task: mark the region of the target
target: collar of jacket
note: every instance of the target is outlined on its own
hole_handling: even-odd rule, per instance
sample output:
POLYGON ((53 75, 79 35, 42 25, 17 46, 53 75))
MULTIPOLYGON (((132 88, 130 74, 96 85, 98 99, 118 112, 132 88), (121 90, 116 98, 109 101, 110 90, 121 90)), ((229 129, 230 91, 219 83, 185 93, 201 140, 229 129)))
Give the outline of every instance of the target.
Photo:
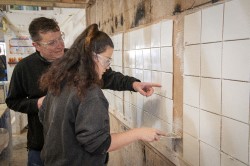
MULTIPOLYGON (((43 57, 41 56, 40 52, 36 50, 36 53, 40 59, 41 60, 46 63, 49 64, 53 63, 48 61, 43 57)), ((65 47, 64 52, 65 52, 69 49, 67 49, 65 47)))
POLYGON ((40 52, 36 50, 36 54, 39 58, 40 60, 48 64, 50 64, 52 63, 48 61, 43 57, 41 56, 40 52))

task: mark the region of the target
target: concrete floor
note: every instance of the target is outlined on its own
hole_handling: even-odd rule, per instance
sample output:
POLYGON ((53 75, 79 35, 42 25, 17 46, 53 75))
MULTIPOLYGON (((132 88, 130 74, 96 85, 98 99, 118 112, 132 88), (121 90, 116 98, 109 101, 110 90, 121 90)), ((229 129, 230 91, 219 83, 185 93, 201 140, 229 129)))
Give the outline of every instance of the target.
POLYGON ((13 166, 27 166, 27 148, 26 150, 27 144, 27 131, 25 131, 21 134, 17 135, 16 134, 12 136, 12 144, 13 146, 12 157, 10 165, 13 166))

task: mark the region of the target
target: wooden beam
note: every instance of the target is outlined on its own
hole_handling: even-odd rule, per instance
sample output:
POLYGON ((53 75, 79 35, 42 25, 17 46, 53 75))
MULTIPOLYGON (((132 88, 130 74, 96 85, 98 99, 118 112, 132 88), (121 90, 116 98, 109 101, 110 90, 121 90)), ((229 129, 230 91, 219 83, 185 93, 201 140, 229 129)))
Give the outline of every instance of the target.
POLYGON ((88 4, 87 3, 79 2, 79 0, 78 0, 77 4, 76 2, 72 3, 62 2, 61 1, 59 2, 54 0, 54 1, 45 0, 45 1, 40 0, 40 1, 21 0, 1 0, 0 3, 0 5, 17 5, 32 6, 49 7, 67 8, 86 8, 88 4))
MULTIPOLYGON (((64 3, 84 3, 85 4, 88 3, 88 0, 59 0, 60 2, 64 2, 64 3)), ((53 0, 52 0, 53 1, 53 0)), ((55 0, 54 1, 55 1, 55 0)))

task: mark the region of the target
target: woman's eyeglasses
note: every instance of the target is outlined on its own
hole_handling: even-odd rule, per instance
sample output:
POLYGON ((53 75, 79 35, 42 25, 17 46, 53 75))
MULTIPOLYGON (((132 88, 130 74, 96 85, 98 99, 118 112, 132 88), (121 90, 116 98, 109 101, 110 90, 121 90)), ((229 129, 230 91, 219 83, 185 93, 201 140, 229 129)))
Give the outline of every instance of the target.
POLYGON ((112 58, 110 58, 103 56, 99 54, 95 54, 98 56, 98 60, 99 59, 102 66, 107 69, 108 68, 109 68, 112 62, 112 58))

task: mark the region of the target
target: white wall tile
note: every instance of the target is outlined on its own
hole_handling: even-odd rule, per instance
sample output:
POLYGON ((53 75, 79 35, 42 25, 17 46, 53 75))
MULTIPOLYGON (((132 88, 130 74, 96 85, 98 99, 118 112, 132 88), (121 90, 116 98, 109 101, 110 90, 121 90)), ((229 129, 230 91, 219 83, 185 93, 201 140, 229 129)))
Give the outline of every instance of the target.
POLYGON ((151 50, 149 49, 143 49, 143 59, 144 57, 143 62, 144 66, 143 64, 144 69, 149 69, 149 71, 152 67, 151 66, 151 52, 150 54, 151 50))
POLYGON ((131 92, 127 91, 125 91, 124 94, 124 101, 131 103, 131 102, 132 98, 131 100, 132 95, 131 97, 131 92))
POLYGON ((131 92, 131 104, 136 105, 137 103, 137 93, 135 92, 131 92))
MULTIPOLYGON (((152 71, 151 75, 152 73, 152 81, 156 83, 161 83, 162 81, 162 72, 154 71, 152 71)), ((154 89, 154 93, 159 94, 161 93, 161 88, 155 87, 154 89)))
POLYGON ((152 94, 154 95, 150 96, 151 99, 152 109, 147 111, 149 113, 155 116, 160 119, 162 119, 162 117, 160 115, 161 109, 160 111, 161 107, 161 103, 162 99, 161 101, 161 96, 160 96, 156 94, 152 94))
POLYGON ((114 103, 115 103, 113 97, 111 95, 113 94, 108 93, 107 96, 105 95, 108 99, 109 105, 109 112, 114 113, 115 108, 114 103))
POLYGON ((136 100, 136 106, 141 109, 143 108, 143 104, 144 104, 143 100, 143 96, 139 93, 136 93, 137 97, 136 98, 137 102, 136 100))
POLYGON ((201 47, 201 76, 208 77, 221 78, 221 71, 222 67, 221 66, 222 48, 222 43, 212 43, 210 44, 202 44, 201 47))
POLYGON ((161 22, 151 25, 151 47, 160 47, 161 38, 160 34, 161 36, 161 22))
POLYGON ((198 108, 192 107, 185 104, 184 103, 183 112, 183 128, 184 132, 189 134, 196 138, 199 138, 199 112, 200 112, 198 108))
POLYGON ((223 9, 224 5, 222 3, 221 5, 217 5, 212 7, 206 8, 202 10, 202 23, 201 38, 201 42, 203 43, 219 41, 222 41, 222 37, 223 19, 223 9))
POLYGON ((141 108, 145 111, 151 111, 152 109, 152 98, 150 97, 143 97, 143 108, 141 108))
POLYGON ((221 155, 221 166, 246 166, 248 165, 244 164, 241 162, 222 152, 221 155))
POLYGON ((112 96, 111 92, 110 94, 108 90, 102 90, 109 103, 109 110, 112 106, 113 107, 114 104, 113 104, 111 100, 111 94, 112 96))
POLYGON ((119 117, 123 117, 124 116, 123 113, 123 102, 120 98, 113 96, 112 99, 114 100, 115 97, 115 108, 114 112, 115 110, 115 115, 117 115, 119 117))
POLYGON ((223 36, 224 40, 232 40, 246 38, 250 38, 250 1, 248 0, 235 0, 225 3, 224 22, 224 32, 223 36))
MULTIPOLYGON (((136 97, 136 106, 140 108, 140 109, 143 108, 143 96, 139 93, 135 93, 136 97)), ((136 69, 135 72, 135 78, 137 78, 142 81, 143 79, 143 70, 136 69)))
POLYGON ((201 78, 201 82, 200 99, 200 108, 205 110, 219 114, 221 114, 221 80, 219 79, 201 78))
POLYGON ((112 36, 112 40, 114 45, 114 50, 119 51, 123 50, 122 49, 122 33, 112 36))
POLYGON ((126 122, 127 122, 126 124, 131 128, 136 127, 137 117, 136 118, 137 114, 137 110, 135 106, 129 104, 125 104, 128 108, 124 110, 124 117, 126 122))
POLYGON ((141 69, 135 69, 135 78, 136 78, 142 81, 143 79, 143 70, 141 69))
POLYGON ((225 80, 223 80, 222 83, 222 114, 228 117, 247 123, 249 122, 249 107, 250 103, 249 99, 250 89, 250 83, 233 81, 225 80))
POLYGON ((221 145, 222 151, 236 158, 245 163, 248 163, 248 155, 249 135, 249 125, 243 123, 227 118, 222 117, 222 140, 221 145))
POLYGON ((130 115, 131 117, 130 103, 126 102, 124 102, 124 116, 123 120, 125 121, 122 121, 126 123, 125 124, 129 126, 129 122, 128 121, 130 115))
MULTIPOLYGON (((163 81, 161 80, 162 78, 161 72, 155 71, 151 71, 152 75, 152 81, 160 83, 163 81)), ((154 88, 156 91, 157 89, 156 87, 156 89, 154 88)))
POLYGON ((130 68, 124 68, 124 75, 132 76, 132 69, 130 68))
MULTIPOLYGON (((131 103, 131 102, 132 98, 131 100, 132 95, 131 97, 131 92, 129 91, 124 91, 124 100, 130 103, 131 103)), ((124 68, 124 75, 126 75, 131 76, 132 74, 132 70, 129 68, 124 68)))
POLYGON ((163 20, 161 23, 161 46, 172 46, 172 42, 173 30, 173 20, 163 20))
POLYGON ((130 50, 130 42, 129 44, 130 41, 129 36, 130 38, 130 33, 128 32, 129 33, 124 33, 124 50, 126 50, 126 51, 130 50))
POLYGON ((220 145, 221 121, 221 117, 218 115, 214 114, 201 110, 200 111, 200 139, 204 142, 210 145, 219 150, 220 150, 220 145))
POLYGON ((112 68, 114 66, 119 66, 117 65, 118 61, 117 63, 118 55, 117 56, 118 52, 119 51, 115 50, 114 49, 112 57, 110 58, 112 58, 111 63, 112 68))
MULTIPOLYGON (((131 94, 131 103, 135 105, 136 105, 137 99, 136 100, 137 94, 136 92, 130 92, 131 94)), ((131 69, 132 73, 131 77, 132 75, 132 77, 136 77, 136 73, 137 69, 131 69)))
POLYGON ((114 95, 122 99, 123 99, 123 91, 114 91, 114 95))
POLYGON ((151 58, 152 70, 155 70, 160 71, 161 69, 161 57, 160 48, 151 48, 151 58))
POLYGON ((160 115, 161 119, 165 121, 170 124, 173 124, 173 100, 167 99, 169 98, 161 97, 160 110, 160 115))
POLYGON ((136 61, 136 68, 144 69, 143 68, 143 57, 142 50, 137 50, 135 51, 136 61))
POLYGON ((123 38, 123 34, 121 33, 115 36, 117 36, 116 40, 117 38, 117 49, 121 51, 122 51, 122 46, 123 38))
POLYGON ((184 160, 191 164, 193 166, 199 166, 199 141, 193 137, 187 134, 183 133, 183 156, 184 160))
MULTIPOLYGON (((114 90, 110 91, 116 96, 122 99, 123 99, 123 91, 112 91, 114 90)), ((114 66, 114 68, 112 68, 114 71, 122 73, 122 67, 114 66)))
POLYGON ((151 80, 152 76, 151 78, 152 73, 151 75, 152 71, 150 70, 144 70, 143 73, 143 81, 146 82, 152 82, 151 80))
POLYGON ((135 68, 135 50, 130 50, 129 53, 129 67, 131 68, 135 68))
POLYGON ((160 94, 168 98, 172 99, 173 97, 172 92, 173 94, 173 74, 169 73, 167 73, 161 72, 161 85, 162 85, 160 89, 160 94))
POLYGON ((184 100, 184 104, 187 104, 195 107, 199 107, 199 100, 200 84, 200 78, 198 77, 184 76, 184 82, 183 80, 184 84, 183 82, 184 87, 183 92, 184 100))
POLYGON ((142 48, 150 48, 151 46, 151 26, 146 26, 148 27, 144 27, 143 30, 143 39, 144 39, 142 44, 142 48))
POLYGON ((136 48, 136 44, 137 36, 135 31, 130 31, 132 32, 128 32, 130 33, 129 38, 129 46, 130 50, 135 50, 136 48))
POLYGON ((145 127, 151 127, 155 128, 160 129, 163 127, 162 124, 162 123, 161 119, 157 118, 157 117, 152 115, 145 111, 143 111, 143 120, 142 125, 145 127))
POLYGON ((143 39, 144 41, 143 36, 144 38, 143 34, 143 30, 142 29, 138 29, 134 31, 135 33, 133 34, 136 34, 135 47, 137 49, 141 49, 143 45, 143 39))
POLYGON ((129 51, 124 51, 123 62, 124 60, 124 67, 129 67, 129 51))
POLYGON ((116 35, 112 36, 111 37, 112 41, 114 45, 114 50, 118 50, 117 46, 116 35))
POLYGON ((136 121, 137 127, 142 127, 143 123, 143 110, 142 109, 137 107, 137 123, 136 121))
POLYGON ((117 55, 118 55, 117 61, 118 60, 119 61, 118 64, 118 66, 123 67, 123 58, 122 51, 119 51, 117 55))
POLYGON ((223 46, 222 69, 222 74, 223 78, 229 79, 246 81, 250 81, 250 40, 242 40, 240 41, 236 41, 224 42, 223 46))
POLYGON ((121 72, 122 74, 123 71, 123 67, 117 66, 115 71, 121 72))
POLYGON ((220 166, 220 151, 202 142, 200 142, 200 166, 220 166))
POLYGON ((187 45, 200 43, 201 35, 201 11, 200 11, 193 13, 189 15, 185 16, 184 23, 184 45, 187 45))
MULTIPOLYGON (((123 69, 123 74, 126 75, 132 76, 131 75, 132 73, 131 68, 126 68, 128 67, 124 68, 123 69)), ((116 68, 116 66, 114 66, 113 70, 117 69, 116 68)), ((112 92, 112 91, 111 90, 111 92, 112 92)))
POLYGON ((173 47, 161 47, 161 71, 166 72, 171 72, 172 74, 173 70, 173 47))
POLYGON ((200 76, 200 57, 201 59, 200 52, 200 45, 192 45, 190 46, 185 46, 184 59, 184 73, 185 75, 189 75, 200 76))
POLYGON ((113 56, 113 64, 118 66, 122 67, 122 52, 120 51, 114 51, 113 56))

